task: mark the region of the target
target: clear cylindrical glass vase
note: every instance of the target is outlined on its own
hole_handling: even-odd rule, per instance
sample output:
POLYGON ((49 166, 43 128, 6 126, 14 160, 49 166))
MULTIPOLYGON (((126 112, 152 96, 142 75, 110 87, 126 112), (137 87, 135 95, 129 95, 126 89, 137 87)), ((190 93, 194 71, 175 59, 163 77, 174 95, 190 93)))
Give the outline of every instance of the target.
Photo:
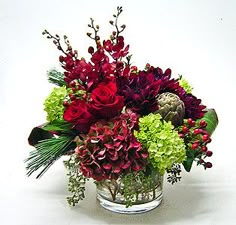
POLYGON ((96 183, 97 187, 97 198, 101 206, 111 211, 119 213, 132 214, 143 213, 151 210, 159 206, 162 200, 163 194, 163 176, 157 173, 147 176, 143 174, 138 173, 136 174, 130 174, 122 178, 115 179, 111 180, 104 180, 96 183))

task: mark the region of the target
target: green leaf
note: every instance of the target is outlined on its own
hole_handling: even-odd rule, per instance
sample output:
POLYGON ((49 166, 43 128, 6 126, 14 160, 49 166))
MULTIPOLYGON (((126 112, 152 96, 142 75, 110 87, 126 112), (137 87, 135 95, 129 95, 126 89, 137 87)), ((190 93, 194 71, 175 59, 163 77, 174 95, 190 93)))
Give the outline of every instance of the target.
POLYGON ((70 133, 71 131, 72 124, 65 121, 55 120, 53 121, 48 123, 43 126, 42 129, 46 130, 47 131, 62 131, 66 133, 70 133))
POLYGON ((207 123, 207 127, 204 129, 211 135, 212 135, 218 124, 218 119, 216 111, 213 109, 208 109, 206 113, 205 113, 203 118, 200 120, 205 120, 207 123))
POLYGON ((183 162, 183 165, 186 171, 189 172, 190 172, 192 165, 192 164, 194 160, 195 159, 189 158, 187 158, 186 161, 183 162))
POLYGON ((34 146, 40 142, 41 141, 45 139, 49 139, 54 136, 53 135, 53 134, 48 131, 47 131, 43 129, 42 130, 42 126, 37 126, 39 127, 34 127, 31 132, 28 138, 28 141, 30 145, 34 146))
POLYGON ((189 172, 190 172, 195 156, 195 152, 192 150, 187 150, 186 153, 187 158, 186 159, 183 163, 183 165, 186 171, 189 172))

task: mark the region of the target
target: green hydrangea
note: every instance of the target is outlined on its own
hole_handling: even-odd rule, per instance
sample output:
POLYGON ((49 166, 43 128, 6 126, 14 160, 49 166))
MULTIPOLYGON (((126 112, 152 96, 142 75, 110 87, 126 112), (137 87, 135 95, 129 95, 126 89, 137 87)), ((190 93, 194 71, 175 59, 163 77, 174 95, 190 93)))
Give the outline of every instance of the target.
POLYGON ((45 100, 44 105, 45 108, 44 109, 47 113, 47 119, 50 123, 51 122, 55 120, 63 120, 63 116, 64 110, 63 102, 65 98, 67 95, 67 90, 65 86, 61 87, 55 87, 49 95, 45 100))
POLYGON ((189 81, 185 80, 182 76, 180 76, 179 83, 181 87, 183 87, 187 94, 188 93, 192 93, 193 88, 191 86, 188 82, 189 81))
POLYGON ((174 163, 182 163, 186 158, 186 153, 184 141, 179 136, 177 131, 175 131, 173 125, 169 122, 163 121, 160 114, 152 114, 152 113, 139 119, 140 132, 135 131, 135 136, 141 143, 143 147, 147 148, 149 154, 149 158, 151 163, 154 167, 158 169, 161 174, 164 174, 166 170, 171 168, 174 163))

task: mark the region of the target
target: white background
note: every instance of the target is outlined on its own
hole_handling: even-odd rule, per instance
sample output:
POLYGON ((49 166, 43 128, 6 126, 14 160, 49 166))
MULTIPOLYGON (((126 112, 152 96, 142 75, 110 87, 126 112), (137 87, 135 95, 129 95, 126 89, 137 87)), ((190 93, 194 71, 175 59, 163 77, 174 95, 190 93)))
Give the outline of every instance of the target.
POLYGON ((175 0, 115 1, 103 0, 97 1, 73 0, 0 0, 0 144, 0 225, 64 225, 87 224, 188 224, 236 224, 236 167, 235 126, 236 50, 236 0, 175 0), (120 4, 125 9, 121 18, 121 24, 125 23, 127 28, 124 34, 126 43, 131 45, 130 50, 133 54, 133 63, 142 68, 148 63, 165 69, 170 67, 175 75, 182 74, 194 87, 194 92, 209 108, 213 107, 217 110, 220 122, 210 147, 214 153, 212 158, 213 168, 206 171, 200 167, 195 167, 190 174, 183 172, 182 182, 174 186, 164 182, 164 201, 160 207, 144 215, 128 216, 111 213, 100 208, 95 198, 95 188, 92 182, 87 185, 87 197, 78 207, 70 208, 65 201, 67 194, 67 179, 61 161, 57 162, 42 179, 37 180, 33 177, 26 178, 23 160, 27 157, 31 147, 27 145, 27 137, 33 127, 45 122, 45 114, 43 110, 43 100, 49 93, 52 87, 46 80, 46 71, 54 67, 59 68, 58 56, 60 54, 51 42, 40 34, 46 27, 50 32, 62 35, 67 34, 74 48, 78 49, 80 56, 88 57, 87 50, 88 45, 93 43, 86 36, 88 22, 90 17, 94 18, 101 28, 100 34, 103 39, 108 38, 112 27, 108 23, 116 9, 120 4))

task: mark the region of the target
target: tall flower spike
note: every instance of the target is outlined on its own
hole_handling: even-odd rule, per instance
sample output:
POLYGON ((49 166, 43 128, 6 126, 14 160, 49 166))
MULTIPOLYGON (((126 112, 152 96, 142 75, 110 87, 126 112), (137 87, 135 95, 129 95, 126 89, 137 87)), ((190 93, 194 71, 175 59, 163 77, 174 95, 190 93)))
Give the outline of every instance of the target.
POLYGON ((55 44, 58 49, 58 50, 62 51, 66 56, 67 54, 63 49, 60 42, 60 38, 59 35, 55 34, 57 35, 54 36, 45 29, 42 33, 43 35, 47 35, 46 37, 49 39, 53 39, 53 43, 55 44))
POLYGON ((126 25, 124 24, 120 26, 118 24, 118 19, 120 15, 123 11, 122 7, 117 7, 117 14, 114 14, 113 16, 115 19, 115 21, 111 20, 112 21, 109 21, 111 25, 115 27, 116 31, 115 32, 115 38, 112 40, 116 40, 116 45, 118 42, 118 38, 121 32, 122 33, 126 27, 126 25))
POLYGON ((92 37, 92 33, 88 32, 87 35, 88 37, 95 41, 97 48, 99 48, 101 44, 100 43, 100 37, 98 35, 99 27, 100 29, 99 25, 95 25, 94 23, 94 19, 92 18, 90 18, 90 24, 88 24, 88 27, 92 29, 94 34, 92 37))

